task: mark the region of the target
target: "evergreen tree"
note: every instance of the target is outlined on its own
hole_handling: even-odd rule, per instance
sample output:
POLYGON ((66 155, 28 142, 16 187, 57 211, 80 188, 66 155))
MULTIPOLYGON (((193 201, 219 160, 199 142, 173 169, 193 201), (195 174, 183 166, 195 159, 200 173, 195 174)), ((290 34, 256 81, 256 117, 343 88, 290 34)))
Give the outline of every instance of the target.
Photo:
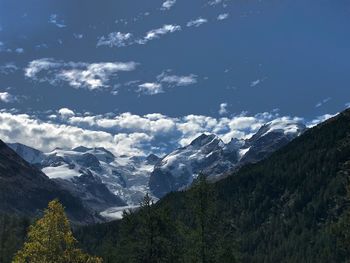
POLYGON ((213 228, 215 214, 214 193, 212 189, 206 179, 205 175, 200 174, 195 182, 191 193, 189 202, 192 207, 193 219, 194 218, 192 235, 190 236, 191 242, 191 251, 189 251, 189 257, 198 262, 212 262, 213 254, 209 252, 210 248, 214 245, 210 242, 213 241, 213 228))
POLYGON ((177 244, 173 242, 176 238, 176 230, 175 225, 170 218, 168 209, 158 209, 154 206, 153 201, 147 193, 140 205, 140 209, 134 213, 130 211, 124 212, 121 230, 121 242, 118 249, 120 257, 116 262, 138 262, 147 263, 170 262, 179 262, 175 259, 179 256, 177 249, 177 244))
POLYGON ((18 251, 12 263, 99 263, 103 261, 98 258, 92 257, 84 253, 79 249, 77 247, 77 242, 73 236, 69 222, 64 212, 63 206, 56 200, 49 203, 48 207, 45 211, 44 216, 33 225, 30 228, 27 239, 22 249, 18 251))
POLYGON ((194 219, 193 225, 191 226, 192 230, 192 234, 189 236, 191 240, 191 251, 189 251, 190 259, 193 261, 205 263, 214 262, 229 263, 237 262, 236 256, 237 246, 235 238, 235 232, 230 219, 229 222, 219 215, 217 200, 217 195, 213 185, 208 182, 206 176, 200 173, 191 191, 189 203, 192 207, 192 211, 194 219))

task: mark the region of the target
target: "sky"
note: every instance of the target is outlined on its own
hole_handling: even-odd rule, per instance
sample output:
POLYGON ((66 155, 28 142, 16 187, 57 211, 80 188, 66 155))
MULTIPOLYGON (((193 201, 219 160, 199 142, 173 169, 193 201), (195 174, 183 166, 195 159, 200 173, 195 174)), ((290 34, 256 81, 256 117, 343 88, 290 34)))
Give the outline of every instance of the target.
POLYGON ((153 152, 161 155, 186 144, 203 132, 217 133, 226 143, 232 138, 245 138, 253 133, 266 122, 276 119, 302 121, 311 126, 350 106, 349 70, 350 56, 350 2, 345 0, 112 0, 0 0, 0 139, 9 142, 20 142, 47 152, 55 147, 68 148, 83 145, 90 147, 105 147, 120 155, 145 155, 153 152))

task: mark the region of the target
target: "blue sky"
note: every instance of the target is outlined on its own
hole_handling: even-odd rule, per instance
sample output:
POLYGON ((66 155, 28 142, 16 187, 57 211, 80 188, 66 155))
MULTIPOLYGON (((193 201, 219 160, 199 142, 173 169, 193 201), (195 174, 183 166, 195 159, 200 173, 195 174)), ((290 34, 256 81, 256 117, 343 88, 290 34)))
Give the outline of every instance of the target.
POLYGON ((162 153, 185 143, 202 132, 216 132, 227 140, 231 137, 244 137, 255 131, 263 122, 276 118, 299 118, 309 123, 344 109, 350 101, 349 75, 350 47, 350 2, 343 0, 287 0, 275 1, 253 0, 249 1, 237 0, 105 0, 101 1, 83 0, 0 0, 0 97, 1 119, 0 136, 5 141, 19 141, 45 150, 49 147, 59 146, 71 147, 80 144, 105 146, 117 152, 143 154, 150 152, 162 153), (52 136, 44 135, 49 127, 62 132, 52 136), (19 122, 27 122, 27 134, 18 128, 19 122), (242 126, 234 124, 243 118, 250 123, 242 126), (69 134, 70 129, 74 130, 69 138, 59 139, 63 134, 69 134))

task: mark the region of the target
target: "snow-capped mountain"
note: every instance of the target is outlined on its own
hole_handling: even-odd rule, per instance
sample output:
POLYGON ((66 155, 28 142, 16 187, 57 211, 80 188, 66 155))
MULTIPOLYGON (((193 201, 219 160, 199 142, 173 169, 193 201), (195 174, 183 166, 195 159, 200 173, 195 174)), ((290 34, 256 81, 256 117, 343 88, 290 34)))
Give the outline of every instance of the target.
POLYGON ((261 127, 256 134, 246 140, 232 139, 227 145, 215 135, 209 134, 203 134, 192 142, 190 145, 179 149, 171 153, 166 156, 156 164, 150 178, 150 189, 155 196, 160 197, 171 191, 176 191, 185 187, 189 186, 200 172, 213 178, 217 177, 235 169, 246 163, 253 163, 262 160, 276 150, 280 148, 302 133, 307 127, 297 121, 288 121, 282 119, 270 122, 261 127))
POLYGON ((257 133, 247 140, 246 140, 244 145, 242 149, 241 148, 242 157, 240 161, 240 165, 243 165, 247 163, 254 163, 263 159, 278 149, 282 147, 292 140, 296 137, 302 134, 306 129, 305 125, 297 121, 287 121, 283 118, 274 120, 262 126, 257 133))
POLYGON ((109 151, 103 148, 87 148, 82 146, 69 150, 65 150, 57 148, 50 152, 44 153, 30 147, 17 143, 13 144, 7 144, 28 162, 40 168, 48 177, 61 185, 61 186, 82 199, 87 205, 97 211, 101 211, 110 207, 132 205, 137 205, 148 191, 148 180, 154 164, 159 158, 154 155, 144 158, 136 158, 121 156, 116 157, 109 151))
MULTIPOLYGON (((58 198, 62 202, 66 209, 69 218, 76 224, 89 224, 103 221, 101 217, 96 214, 95 210, 91 209, 83 204, 81 198, 72 194, 55 182, 51 180, 43 173, 38 169, 27 162, 0 140, 0 213, 13 214, 29 217, 37 217, 47 207, 47 203, 53 199, 58 198)), ((21 153, 31 153, 31 148, 24 148, 29 150, 21 153)), ((33 155, 37 156, 38 151, 33 151, 33 155)))
POLYGON ((230 142, 225 144, 219 137, 213 134, 202 134, 187 146, 180 148, 161 158, 153 154, 146 157, 139 157, 117 156, 104 148, 89 148, 82 146, 69 150, 57 148, 50 152, 45 153, 18 143, 8 145, 20 155, 23 159, 39 168, 51 179, 56 182, 64 189, 81 199, 85 205, 99 212, 106 211, 112 207, 131 206, 137 206, 147 192, 151 193, 155 198, 159 198, 172 191, 176 191, 188 187, 201 172, 211 178, 215 179, 248 163, 253 163, 263 159, 302 133, 307 127, 297 121, 280 119, 265 124, 250 139, 242 140, 233 138, 230 142))
POLYGON ((193 180, 198 174, 200 172, 214 176, 218 175, 233 168, 233 164, 237 163, 239 158, 238 153, 235 149, 233 150, 218 137, 212 134, 202 134, 189 145, 178 149, 166 156, 156 164, 150 178, 150 188, 154 195, 161 197, 169 192, 178 190, 191 184, 193 180))

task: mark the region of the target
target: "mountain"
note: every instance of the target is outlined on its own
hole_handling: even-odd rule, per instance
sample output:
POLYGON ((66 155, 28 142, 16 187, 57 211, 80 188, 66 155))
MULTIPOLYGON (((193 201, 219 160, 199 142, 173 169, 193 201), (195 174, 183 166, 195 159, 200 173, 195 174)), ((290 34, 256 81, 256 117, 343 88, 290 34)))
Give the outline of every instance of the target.
POLYGON ((59 149, 57 148, 50 152, 44 153, 24 145, 16 143, 8 145, 24 158, 40 169, 51 179, 76 196, 82 199, 85 205, 99 212, 102 212, 111 207, 120 207, 130 205, 137 205, 148 191, 148 183, 149 175, 155 163, 159 158, 155 155, 151 155, 146 158, 140 158, 120 156, 115 156, 109 151, 102 147, 92 148, 81 146, 69 150, 59 149))
POLYGON ((285 145, 306 130, 305 125, 297 121, 292 121, 284 119, 280 119, 268 123, 264 125, 250 138, 246 140, 241 140, 233 139, 226 145, 218 136, 211 134, 203 134, 197 138, 189 145, 179 149, 167 155, 157 163, 150 177, 150 189, 155 196, 161 197, 170 192, 179 190, 190 185, 200 172, 211 178, 215 178, 244 165, 248 163, 254 163, 267 157, 272 153, 285 145))
POLYGON ((200 172, 214 176, 221 174, 233 168, 233 164, 237 163, 239 159, 238 152, 229 150, 220 138, 212 134, 202 134, 187 146, 176 150, 166 156, 156 164, 149 181, 150 188, 153 194, 158 197, 162 197, 169 192, 179 190, 190 185, 200 172))
POLYGON ((239 258, 239 262, 271 263, 278 262, 348 262, 350 255, 349 241, 350 203, 349 187, 350 165, 350 109, 321 124, 306 131, 300 136, 258 163, 248 164, 231 174, 227 178, 211 184, 200 182, 199 187, 193 187, 187 190, 168 194, 150 209, 146 207, 138 212, 131 214, 124 220, 102 225, 85 227, 77 232, 77 238, 86 249, 107 259, 112 255, 117 255, 127 261, 139 256, 145 244, 137 241, 130 232, 125 232, 125 227, 134 222, 140 222, 131 229, 132 233, 138 233, 146 228, 142 222, 144 213, 152 215, 165 224, 161 229, 171 229, 171 236, 164 231, 156 236, 169 246, 164 248, 162 257, 169 255, 176 249, 178 257, 173 262, 201 262, 198 251, 198 238, 200 232, 205 239, 202 253, 209 257, 216 254, 220 259, 212 262, 238 262, 233 258, 239 258), (116 247, 107 253, 101 249, 113 243, 116 247), (126 251, 122 244, 128 244, 131 249, 126 251), (91 240, 98 245, 91 247, 91 240), (171 219, 164 220, 165 215, 171 219))
POLYGON ((246 141, 242 150, 244 153, 240 161, 240 165, 248 163, 254 163, 259 161, 265 158, 271 154, 278 149, 286 145, 295 138, 303 133, 306 129, 305 125, 297 121, 287 121, 287 122, 283 119, 278 119, 270 122, 262 126, 259 131, 246 141))
POLYGON ((102 147, 92 148, 81 146, 71 149, 61 149, 57 148, 52 151, 46 153, 18 143, 7 144, 13 149, 25 160, 42 170, 47 176, 73 195, 80 198, 86 206, 100 213, 105 214, 109 211, 111 207, 137 206, 147 192, 151 192, 155 198, 160 198, 169 192, 183 189, 190 186, 199 173, 207 174, 209 178, 215 179, 247 163, 253 163, 265 158, 273 152, 286 144, 304 131, 306 127, 296 121, 286 121, 282 119, 268 123, 260 128, 258 132, 249 139, 245 140, 232 139, 229 143, 225 144, 219 137, 213 134, 203 134, 191 142, 188 146, 180 148, 162 158, 152 154, 146 157, 135 157, 117 156, 102 147))
MULTIPOLYGON (((58 184, 52 181, 43 173, 38 169, 25 161, 3 142, 0 140, 0 212, 25 216, 34 217, 41 213, 47 206, 48 202, 57 198, 63 203, 71 220, 76 223, 92 223, 97 221, 101 221, 101 218, 95 216, 94 212, 85 207, 79 199, 65 190, 58 184)), ((23 148, 26 155, 29 152, 27 148, 23 148)), ((33 151, 36 157, 40 155, 37 151, 33 151)))

